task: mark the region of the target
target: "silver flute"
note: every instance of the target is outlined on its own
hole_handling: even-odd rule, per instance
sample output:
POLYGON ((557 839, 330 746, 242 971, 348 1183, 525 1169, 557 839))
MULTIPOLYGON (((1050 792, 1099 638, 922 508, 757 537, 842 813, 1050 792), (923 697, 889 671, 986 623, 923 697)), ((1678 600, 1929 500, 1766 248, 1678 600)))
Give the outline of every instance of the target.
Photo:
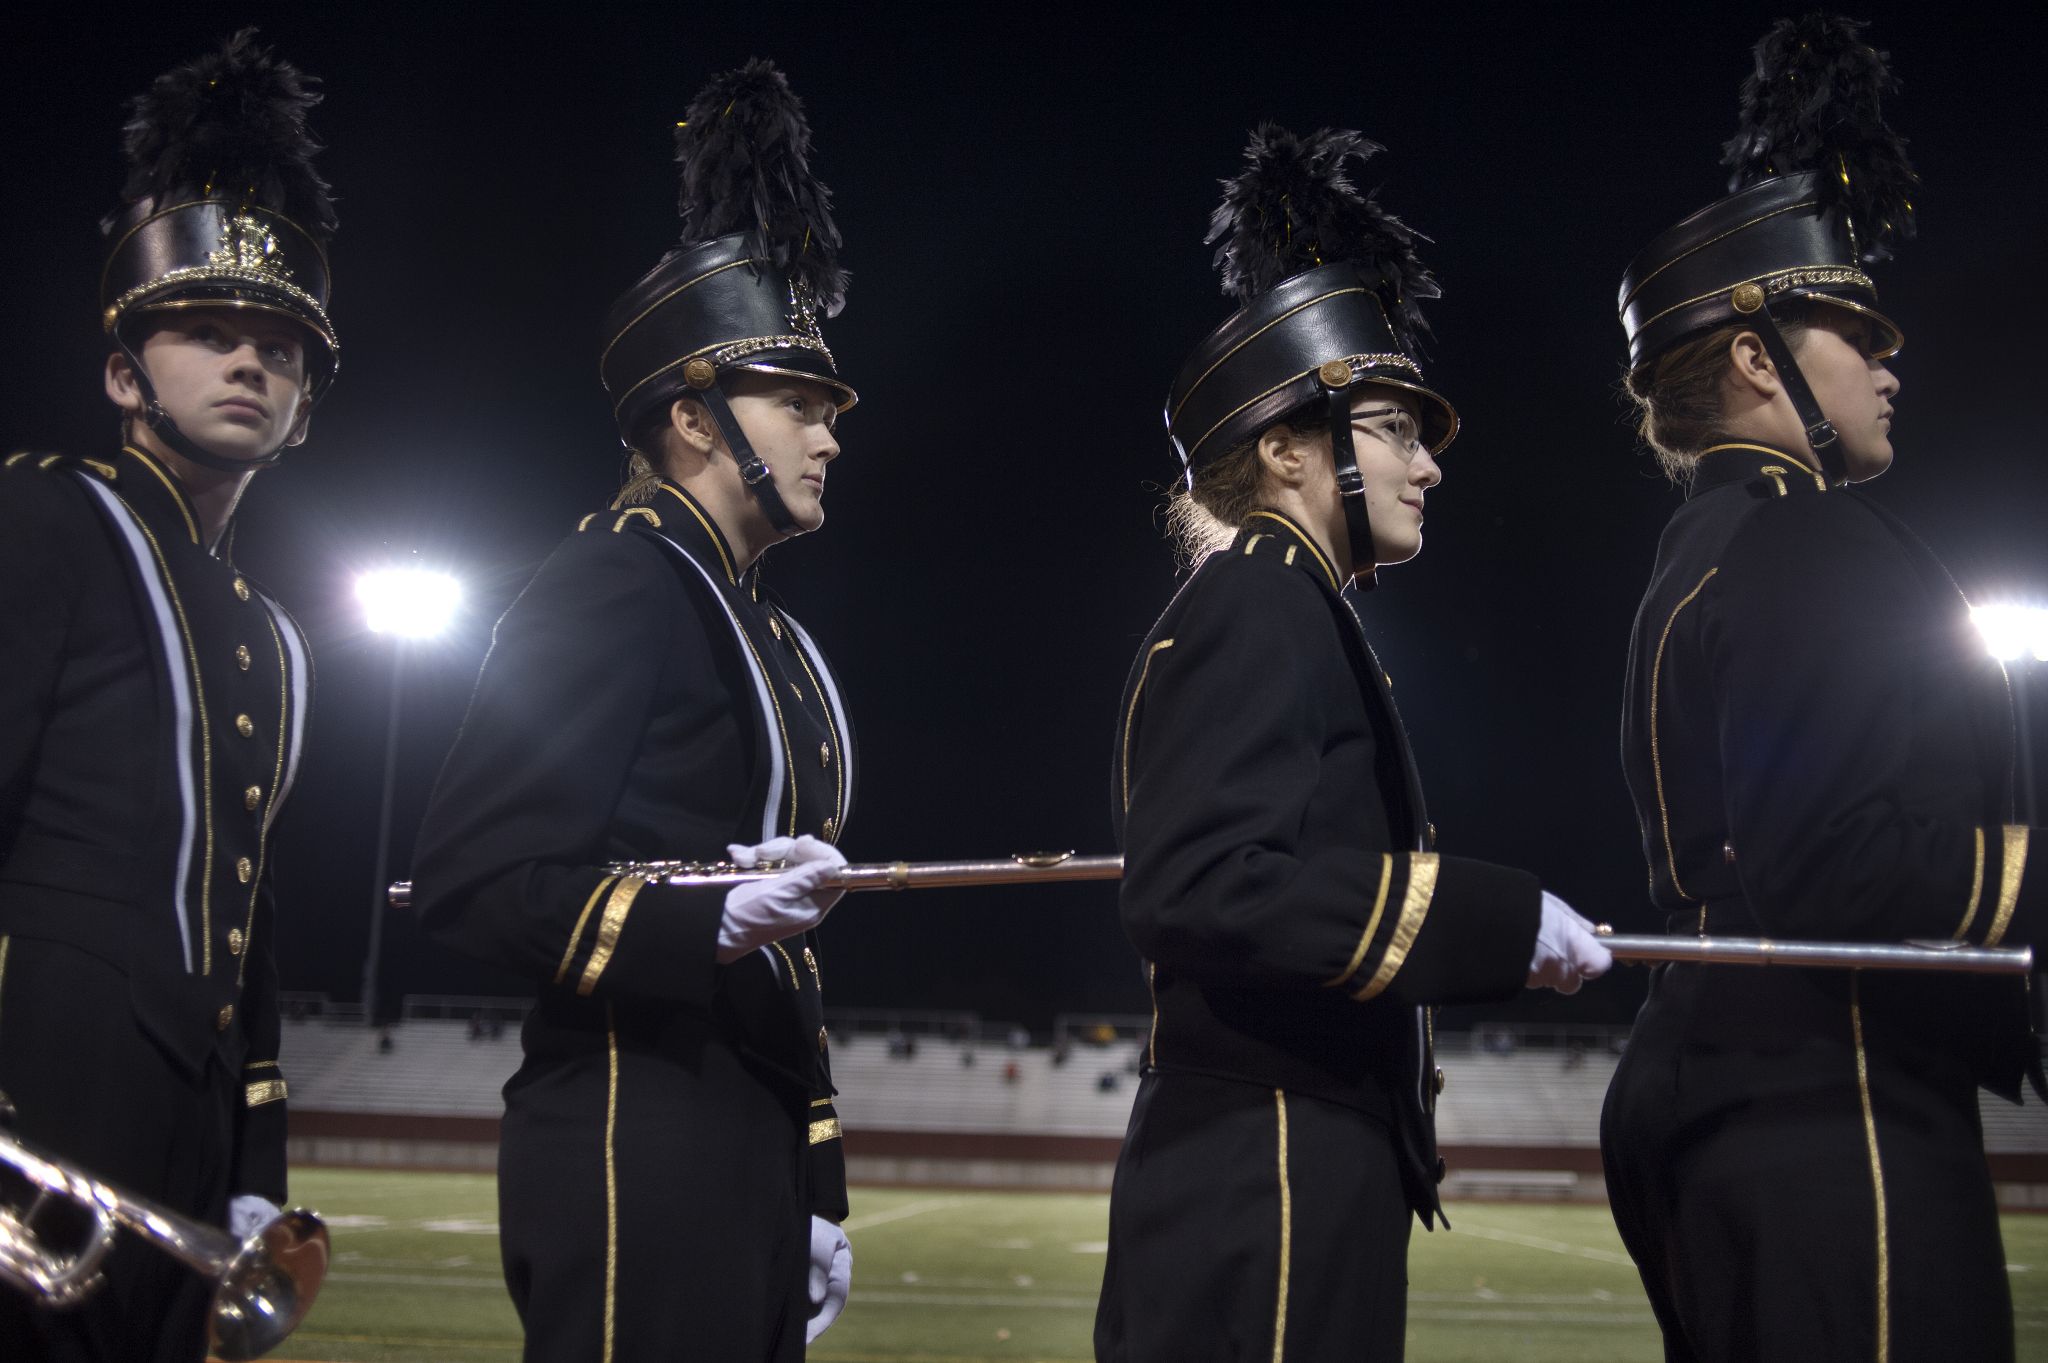
MULTIPOLYGON (((1595 931, 1617 962, 1632 964, 1684 963, 1962 973, 2025 976, 2034 968, 2031 947, 1990 948, 1940 942, 1864 943, 1753 938, 1615 934, 1609 925, 1598 924, 1595 931)), ((861 891, 1115 880, 1122 876, 1122 857, 1111 855, 1078 856, 1068 851, 1016 854, 998 859, 850 864, 822 879, 824 888, 861 891)), ((745 868, 729 862, 654 861, 612 864, 610 873, 637 875, 653 883, 686 888, 723 888, 775 876, 790 868, 784 862, 745 868)), ((409 906, 411 883, 400 882, 389 888, 393 907, 409 906)))

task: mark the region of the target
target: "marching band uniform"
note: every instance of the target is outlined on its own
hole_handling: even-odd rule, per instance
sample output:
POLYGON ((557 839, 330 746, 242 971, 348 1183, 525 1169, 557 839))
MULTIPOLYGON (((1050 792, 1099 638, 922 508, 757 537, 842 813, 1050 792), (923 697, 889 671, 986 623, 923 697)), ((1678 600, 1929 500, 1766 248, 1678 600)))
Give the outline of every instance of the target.
MULTIPOLYGON (((817 940, 807 932, 718 965, 724 890, 666 886, 648 861, 719 861, 729 846, 809 834, 831 843, 843 830, 855 792, 854 738, 835 677, 815 643, 746 567, 698 500, 666 478, 643 505, 622 501, 584 518, 500 621, 471 709, 433 797, 415 859, 418 902, 429 930, 454 948, 531 977, 540 993, 523 1031, 524 1063, 507 1086, 500 1166, 501 1236, 507 1281, 525 1327, 527 1360, 796 1359, 803 1355, 813 1216, 843 1220, 847 1195, 823 1020, 817 940)), ((716 397, 716 378, 736 369, 801 374, 854 402, 818 332, 811 262, 774 259, 778 244, 744 231, 686 243, 614 304, 603 371, 624 434, 683 395, 716 397)), ((775 97, 796 108, 779 75, 761 63, 704 91, 692 107, 692 123, 714 119, 766 72, 775 97)), ((748 447, 734 422, 724 428, 737 453, 748 447)))
MULTIPOLYGON (((1269 509, 1246 519, 1230 547, 1205 559, 1146 636, 1124 691, 1112 775, 1113 810, 1126 865, 1119 900, 1125 930, 1145 960, 1155 1009, 1143 1076, 1112 1193, 1109 1255, 1096 1326, 1096 1356, 1108 1363, 1189 1359, 1396 1357, 1402 1348, 1409 1218, 1441 1219, 1433 1113, 1444 1075, 1433 1065, 1429 1005, 1499 998, 1523 987, 1540 918, 1538 881, 1528 873, 1435 852, 1419 780, 1390 689, 1353 609, 1356 596, 1303 526, 1269 509)), ((1456 412, 1422 381, 1403 297, 1435 295, 1426 273, 1394 254, 1346 258, 1324 240, 1321 264, 1253 294, 1191 356, 1168 401, 1168 429, 1189 471, 1287 418, 1318 421, 1329 411, 1342 487, 1355 384, 1396 385, 1421 399, 1424 443, 1440 451, 1456 433, 1456 412)), ((1369 576, 1375 553, 1361 505, 1349 528, 1355 563, 1369 576)), ((1308 235, 1270 204, 1266 220, 1308 235)), ((1285 146, 1285 134, 1261 131, 1265 148, 1285 146)))
MULTIPOLYGON (((25 1142, 116 1186, 213 1225, 227 1220, 231 1198, 285 1199, 285 1079, 280 1069, 269 835, 297 771, 312 678, 307 644, 291 617, 232 563, 230 530, 208 543, 185 487, 163 462, 133 443, 106 458, 12 455, 0 475, 0 804, 0 1081, 25 1142)), ((183 307, 239 307, 284 315, 304 329, 315 397, 336 367, 322 242, 330 227, 324 186, 302 166, 301 204, 271 185, 246 194, 209 189, 204 171, 169 153, 130 183, 134 201, 108 224, 113 244, 101 291, 108 338, 134 360, 153 318, 183 307)), ((125 1236, 110 1254, 103 1285, 84 1304, 56 1312, 0 1289, 0 1355, 9 1359, 196 1360, 203 1355, 211 1284, 153 1246, 125 1236)), ((303 111, 316 99, 243 33, 218 54, 167 74, 137 103, 130 143, 163 135, 164 109, 206 81, 220 96, 201 119, 238 118, 257 100, 275 105, 303 147, 303 111)), ((181 453, 180 432, 159 407, 144 420, 181 453)), ((219 176, 219 185, 258 185, 254 174, 219 176)))
MULTIPOLYGON (((1780 149, 1775 168, 1658 238, 1630 267, 1623 284, 1624 322, 1637 366, 1700 331, 1744 320, 1760 331, 1820 454, 1724 438, 1703 451, 1688 495, 1665 531, 1631 642, 1622 750, 1650 872, 1650 895, 1673 933, 2015 944, 2030 940, 2048 892, 2026 829, 2010 823, 2011 713, 2003 672, 1975 636, 1964 600, 1938 561, 1897 519, 1847 485, 1832 432, 1778 332, 1773 307, 1842 307, 1870 318, 1879 359, 1900 344, 1862 264, 1888 234, 1880 212, 1830 194, 1831 184, 1875 178, 1853 157, 1802 162, 1780 149)), ((1659 967, 1608 1097, 1601 1134, 1614 1215, 1650 1295, 1672 1360, 2012 1358, 2012 1306, 1975 1097, 1979 1084, 2017 1102, 2024 1076, 2039 1071, 2021 983, 1978 978, 1678 965, 1659 967)), ((1758 48, 1758 84, 1785 78, 1773 53, 1801 43, 1803 84, 1835 44, 1812 20, 1782 26, 1758 48)), ((1877 61, 1850 28, 1844 51, 1877 61)))

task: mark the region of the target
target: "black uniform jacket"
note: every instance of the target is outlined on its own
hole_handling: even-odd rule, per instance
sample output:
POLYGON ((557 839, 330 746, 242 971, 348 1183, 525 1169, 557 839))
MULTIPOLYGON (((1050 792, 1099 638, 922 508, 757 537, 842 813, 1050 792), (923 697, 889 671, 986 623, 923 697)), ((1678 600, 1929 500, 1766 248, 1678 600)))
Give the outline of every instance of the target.
POLYGON ((1210 556, 1179 592, 1148 636, 1125 689, 1114 770, 1114 802, 1126 869, 1119 898, 1125 930, 1148 964, 1156 1014, 1147 1062, 1159 1071, 1201 1073, 1310 1095, 1384 1116, 1397 1133, 1411 1203, 1426 1221, 1438 1214, 1433 1115, 1438 1078, 1430 1062, 1426 1005, 1506 997, 1524 985, 1540 913, 1539 885, 1528 873, 1433 852, 1417 774, 1390 689, 1331 566, 1307 533, 1275 512, 1252 515, 1230 549, 1210 556))
MULTIPOLYGON (((231 1190, 284 1200, 285 1081, 280 1071, 268 833, 296 772, 310 686, 309 651, 295 622, 233 567, 226 546, 205 546, 192 505, 171 472, 144 452, 126 447, 109 460, 13 455, 0 475, 0 937, 59 942, 125 971, 134 1019, 175 1067, 196 1077, 214 1055, 243 1088, 231 1190)), ((92 1075, 78 1083, 121 1083, 120 1075, 92 1075)), ((82 1015, 107 1001, 79 999, 82 1015)))
POLYGON ((664 482, 650 506, 595 512, 557 549, 499 623, 472 705, 428 810, 416 858, 416 900, 428 929, 453 948, 531 977, 541 993, 524 1035, 529 1065, 604 1057, 615 1018, 620 1044, 657 1050, 691 1073, 690 1056, 707 1045, 733 1048, 808 1128, 814 1210, 835 1220, 845 1216, 844 1170, 826 1048, 816 942, 806 933, 721 967, 715 957, 724 890, 671 887, 606 869, 612 862, 724 859, 726 845, 805 833, 836 841, 854 794, 853 739, 834 679, 809 636, 761 589, 757 569, 742 574, 710 516, 680 488, 664 482))
MULTIPOLYGON (((1621 749, 1642 832, 1652 898, 1673 931, 1879 941, 1928 938, 1994 946, 2032 941, 2048 890, 2028 829, 2009 824, 2013 722, 2005 674, 1973 630, 1964 598, 1930 551, 1891 515, 1850 488, 1830 488, 1798 458, 1758 445, 1729 441, 1704 453, 1691 494, 1667 527, 1632 639, 1621 749)), ((1935 1065, 1963 1065, 1984 1085, 2015 1099, 2032 1052, 2022 984, 1979 978, 1873 974, 1861 982, 1861 1011, 1875 1043, 1935 1065)), ((1695 1025, 1751 1051, 1788 1054, 1803 1043, 1839 1045, 1849 985, 1844 973, 1710 970, 1717 995, 1697 1008, 1695 1025)))

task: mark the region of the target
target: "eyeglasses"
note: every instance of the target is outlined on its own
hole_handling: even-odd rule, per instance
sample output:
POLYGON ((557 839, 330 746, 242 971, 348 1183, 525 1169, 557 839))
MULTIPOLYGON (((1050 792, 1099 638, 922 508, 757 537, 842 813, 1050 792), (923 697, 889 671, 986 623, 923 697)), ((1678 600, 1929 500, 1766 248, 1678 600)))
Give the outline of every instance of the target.
POLYGON ((1396 451, 1405 462, 1412 462, 1425 448, 1421 441, 1417 422, 1412 414, 1397 405, 1354 412, 1351 423, 1396 451), (1375 420, 1389 417, 1394 419, 1387 421, 1375 420))

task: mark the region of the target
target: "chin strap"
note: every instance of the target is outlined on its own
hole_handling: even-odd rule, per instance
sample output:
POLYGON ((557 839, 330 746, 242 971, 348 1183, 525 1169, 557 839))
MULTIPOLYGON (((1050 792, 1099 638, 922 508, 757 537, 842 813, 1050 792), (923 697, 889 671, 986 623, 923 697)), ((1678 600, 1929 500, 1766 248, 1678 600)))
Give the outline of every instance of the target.
POLYGON ((140 358, 116 332, 115 339, 121 353, 127 358, 145 404, 141 419, 157 438, 172 451, 196 464, 218 471, 231 473, 246 472, 275 464, 282 458, 286 445, 281 445, 266 456, 252 459, 228 459, 206 450, 182 431, 161 403, 140 358))
POLYGON ((1364 480, 1356 460, 1351 421, 1351 371, 1348 364, 1337 362, 1323 366, 1318 375, 1328 391, 1328 424, 1337 485, 1340 494, 1351 551, 1354 582, 1362 592, 1376 587, 1376 549, 1371 529, 1364 480), (1335 381, 1342 370, 1341 386, 1335 381))
POLYGON ((753 449, 721 389, 715 382, 696 390, 696 395, 703 401, 724 435, 746 486, 760 504, 771 525, 778 532, 788 536, 803 533, 782 499, 766 464, 753 449))
POLYGON ((1756 331, 1776 369, 1805 432, 1808 443, 1830 486, 1847 482, 1847 470, 1839 444, 1838 433, 1822 411, 1798 365, 1766 298, 1755 311, 1762 315, 1756 331))

